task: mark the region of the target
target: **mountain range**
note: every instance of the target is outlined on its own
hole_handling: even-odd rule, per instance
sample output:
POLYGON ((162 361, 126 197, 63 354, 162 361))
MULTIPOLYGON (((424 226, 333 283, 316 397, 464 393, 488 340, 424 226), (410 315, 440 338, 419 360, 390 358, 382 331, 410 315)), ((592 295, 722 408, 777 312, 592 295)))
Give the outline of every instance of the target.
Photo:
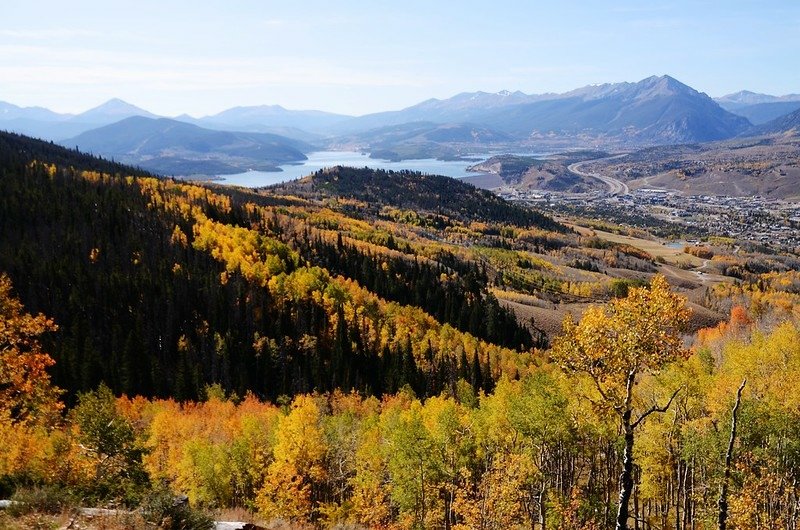
POLYGON ((335 125, 353 117, 337 114, 314 110, 288 110, 279 105, 262 105, 260 106, 241 106, 228 109, 217 114, 199 118, 193 118, 187 115, 180 116, 175 119, 210 128, 253 132, 269 132, 284 131, 279 134, 295 131, 295 134, 301 134, 322 137, 335 125))
POLYGON ((86 131, 133 116, 156 118, 156 115, 119 99, 115 98, 77 115, 71 114, 60 114, 41 107, 21 107, 5 102, 0 102, 0 128, 10 131, 56 141, 71 137, 86 131))
POLYGON ((728 111, 746 118, 756 126, 764 124, 779 117, 790 113, 800 107, 800 94, 790 94, 782 96, 775 96, 747 91, 741 91, 714 99, 718 104, 728 111))
POLYGON ((40 107, 24 108, 0 101, 0 128, 53 140, 140 165, 154 171, 220 173, 256 168, 270 168, 318 149, 347 149, 371 152, 374 157, 394 159, 459 157, 467 154, 521 150, 550 150, 581 147, 623 149, 643 146, 706 142, 773 131, 781 127, 780 118, 800 108, 800 95, 773 96, 744 91, 714 99, 669 76, 652 76, 641 81, 592 85, 560 94, 527 94, 516 91, 462 93, 447 99, 430 99, 404 109, 355 117, 312 110, 289 110, 277 105, 238 107, 200 118, 183 115, 168 120, 116 98, 78 115, 59 114, 40 107), (151 120, 129 120, 132 116, 151 120))
POLYGON ((341 132, 354 131, 424 120, 438 123, 469 122, 491 127, 523 140, 550 135, 574 137, 581 134, 593 137, 603 137, 639 143, 666 143, 708 141, 734 136, 746 130, 750 125, 747 121, 724 110, 709 97, 668 76, 652 77, 636 83, 620 83, 589 86, 562 94, 526 95, 520 92, 491 94, 481 92, 460 94, 445 100, 428 100, 417 105, 398 111, 367 115, 341 123, 336 129, 341 132))
POLYGON ((303 142, 272 134, 222 131, 210 130, 172 119, 131 116, 114 123, 85 132, 63 143, 81 150, 113 157, 117 160, 164 174, 189 174, 194 173, 217 174, 236 173, 248 170, 275 170, 278 165, 307 159, 304 153, 314 150, 311 146, 303 142))

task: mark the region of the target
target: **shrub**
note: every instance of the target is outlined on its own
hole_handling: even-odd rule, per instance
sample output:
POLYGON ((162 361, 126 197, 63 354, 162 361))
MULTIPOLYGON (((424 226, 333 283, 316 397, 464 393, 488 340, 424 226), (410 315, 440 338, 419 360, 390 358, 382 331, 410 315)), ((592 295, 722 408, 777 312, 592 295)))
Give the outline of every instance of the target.
POLYGON ((52 486, 47 486, 35 488, 18 490, 12 497, 12 503, 8 508, 8 513, 13 517, 17 517, 33 513, 48 514, 56 515, 73 509, 78 506, 80 500, 75 497, 74 493, 60 487, 52 486))
POLYGON ((186 499, 177 498, 168 490, 162 487, 154 490, 145 500, 141 507, 141 514, 145 520, 163 530, 210 530, 214 525, 213 519, 205 512, 191 507, 186 499))
POLYGON ((688 246, 688 245, 683 248, 684 253, 703 259, 709 259, 713 258, 714 254, 713 250, 706 246, 688 246))

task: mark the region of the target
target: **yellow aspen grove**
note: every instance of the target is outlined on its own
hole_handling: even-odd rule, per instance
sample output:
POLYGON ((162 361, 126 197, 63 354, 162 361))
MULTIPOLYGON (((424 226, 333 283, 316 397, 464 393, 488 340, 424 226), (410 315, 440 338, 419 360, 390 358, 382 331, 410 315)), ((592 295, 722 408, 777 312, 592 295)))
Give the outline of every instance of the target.
POLYGON ((623 470, 620 476, 619 501, 616 523, 616 530, 627 530, 629 515, 628 506, 633 488, 633 455, 635 431, 649 415, 667 410, 680 389, 676 389, 665 404, 640 405, 636 390, 637 379, 660 370, 663 366, 684 356, 682 332, 690 314, 684 298, 672 293, 665 278, 657 274, 653 279, 650 286, 630 289, 627 297, 614 300, 604 307, 594 306, 587 310, 578 324, 568 317, 564 324, 564 333, 554 343, 552 355, 568 371, 584 374, 591 379, 603 405, 618 415, 625 442, 623 470))
POLYGON ((326 451, 325 439, 321 423, 322 412, 312 396, 298 396, 292 404, 290 412, 279 420, 277 427, 276 440, 273 452, 274 460, 269 466, 264 484, 256 499, 256 504, 265 515, 296 521, 307 521, 315 518, 318 498, 316 491, 326 475, 323 461, 326 451))

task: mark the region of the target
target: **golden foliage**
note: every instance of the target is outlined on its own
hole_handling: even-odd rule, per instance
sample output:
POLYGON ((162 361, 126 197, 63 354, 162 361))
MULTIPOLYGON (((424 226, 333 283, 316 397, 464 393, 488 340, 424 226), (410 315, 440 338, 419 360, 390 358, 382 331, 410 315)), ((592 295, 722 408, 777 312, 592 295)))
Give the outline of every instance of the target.
POLYGON ((554 343, 552 352, 553 358, 570 371, 587 374, 595 381, 604 401, 612 408, 618 411, 628 407, 626 403, 626 385, 629 377, 642 373, 658 371, 663 365, 687 355, 683 347, 682 332, 688 320, 690 312, 683 298, 671 292, 664 276, 654 276, 649 288, 632 288, 626 298, 615 299, 604 307, 592 305, 584 314, 579 324, 575 323, 569 314, 565 320, 563 333, 554 343))
POLYGON ((13 296, 11 282, 6 275, 0 273, 0 416, 4 416, 14 423, 45 424, 52 422, 62 405, 58 400, 60 391, 51 384, 47 368, 55 363, 48 354, 43 351, 38 337, 46 332, 55 331, 57 327, 52 320, 41 314, 35 316, 25 313, 21 302, 13 296))

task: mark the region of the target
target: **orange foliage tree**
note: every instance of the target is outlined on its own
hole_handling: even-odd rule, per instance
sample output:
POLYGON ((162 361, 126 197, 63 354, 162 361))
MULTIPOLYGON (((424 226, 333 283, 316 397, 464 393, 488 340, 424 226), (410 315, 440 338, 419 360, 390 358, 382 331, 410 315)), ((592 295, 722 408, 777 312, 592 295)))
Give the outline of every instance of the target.
POLYGON ((24 312, 22 303, 13 296, 11 281, 5 274, 0 274, 0 414, 15 423, 47 423, 52 421, 62 406, 58 399, 60 391, 51 384, 50 377, 46 370, 55 363, 53 359, 43 351, 38 337, 47 331, 53 331, 58 327, 49 319, 41 314, 34 316, 24 312))

